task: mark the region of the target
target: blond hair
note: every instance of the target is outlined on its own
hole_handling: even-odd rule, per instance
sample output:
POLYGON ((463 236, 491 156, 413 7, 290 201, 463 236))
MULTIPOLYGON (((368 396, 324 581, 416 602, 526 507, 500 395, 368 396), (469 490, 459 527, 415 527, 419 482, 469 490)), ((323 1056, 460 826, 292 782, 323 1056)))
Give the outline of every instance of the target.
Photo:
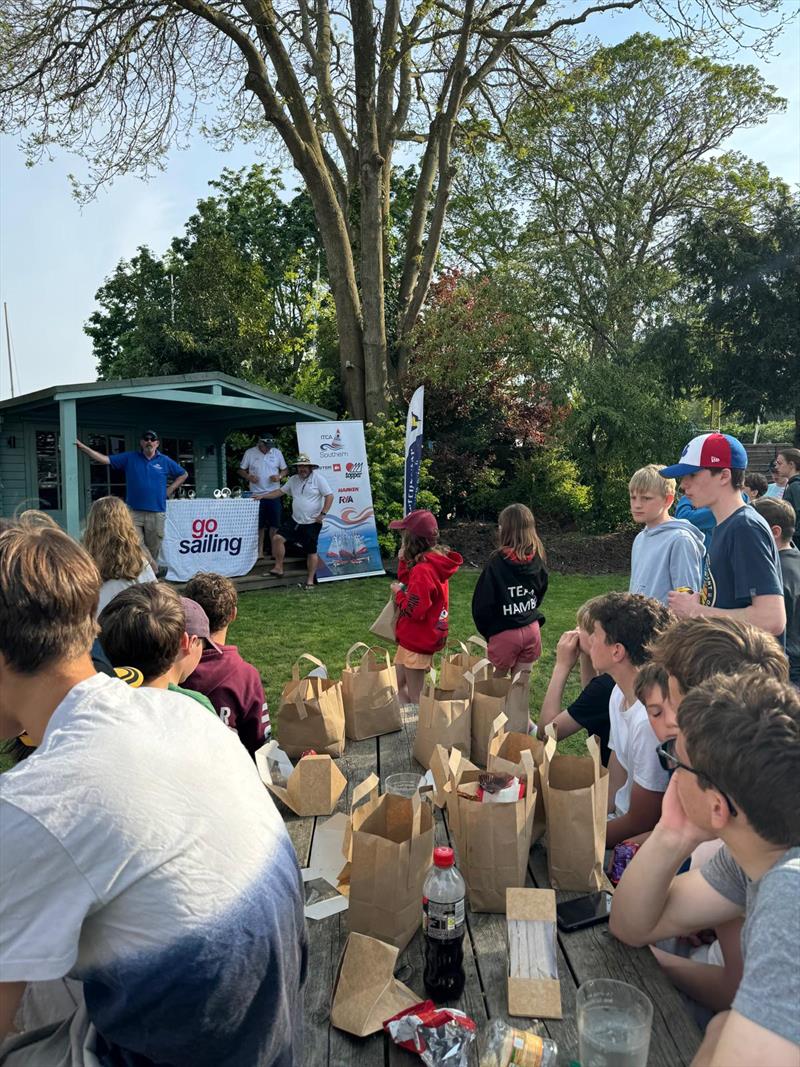
POLYGON ((662 477, 659 472, 666 467, 662 464, 649 464, 634 473, 629 482, 629 492, 644 493, 648 492, 657 494, 665 498, 670 495, 675 497, 677 485, 675 479, 662 477))
POLYGON ((95 561, 103 581, 117 579, 136 580, 143 569, 145 559, 128 506, 119 497, 107 496, 94 502, 89 510, 83 540, 84 546, 95 561))
POLYGON ((545 550, 537 531, 534 515, 530 508, 520 503, 513 503, 502 510, 498 519, 500 548, 510 550, 520 560, 528 559, 537 554, 545 561, 545 550))
POLYGON ((576 616, 577 626, 588 634, 592 635, 594 626, 594 610, 604 599, 604 594, 589 599, 577 609, 576 616))
POLYGON ((96 566, 86 551, 75 541, 60 529, 27 518, 0 533, 0 651, 11 669, 21 674, 32 675, 56 662, 76 659, 89 652, 97 631, 94 619, 99 599, 100 579, 96 566))

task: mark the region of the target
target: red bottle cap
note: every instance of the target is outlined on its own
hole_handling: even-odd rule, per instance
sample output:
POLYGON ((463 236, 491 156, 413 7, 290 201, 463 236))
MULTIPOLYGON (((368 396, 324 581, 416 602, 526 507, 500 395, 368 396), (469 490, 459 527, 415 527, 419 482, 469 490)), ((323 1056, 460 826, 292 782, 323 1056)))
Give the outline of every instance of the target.
POLYGON ((453 867, 454 863, 454 852, 452 848, 448 847, 435 847, 433 853, 434 865, 441 868, 453 867))

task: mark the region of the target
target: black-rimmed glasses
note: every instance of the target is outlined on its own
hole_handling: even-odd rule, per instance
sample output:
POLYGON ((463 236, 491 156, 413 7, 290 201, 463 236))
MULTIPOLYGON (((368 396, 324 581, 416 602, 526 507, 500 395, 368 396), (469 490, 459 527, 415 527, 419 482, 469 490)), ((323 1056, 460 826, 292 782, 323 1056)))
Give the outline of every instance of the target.
POLYGON ((665 771, 669 771, 681 768, 703 779, 718 792, 722 795, 726 802, 732 817, 737 816, 738 812, 730 798, 707 774, 688 765, 679 760, 675 754, 676 738, 672 738, 657 747, 656 752, 661 766, 665 771))

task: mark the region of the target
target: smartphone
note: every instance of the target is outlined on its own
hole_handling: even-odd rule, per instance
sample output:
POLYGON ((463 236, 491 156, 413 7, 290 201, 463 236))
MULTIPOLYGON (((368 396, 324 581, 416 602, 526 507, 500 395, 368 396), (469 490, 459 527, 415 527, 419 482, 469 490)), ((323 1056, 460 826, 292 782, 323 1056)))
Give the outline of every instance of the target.
POLYGON ((570 932, 588 927, 608 920, 611 904, 612 894, 607 892, 597 892, 558 904, 556 909, 558 926, 562 931, 570 932))

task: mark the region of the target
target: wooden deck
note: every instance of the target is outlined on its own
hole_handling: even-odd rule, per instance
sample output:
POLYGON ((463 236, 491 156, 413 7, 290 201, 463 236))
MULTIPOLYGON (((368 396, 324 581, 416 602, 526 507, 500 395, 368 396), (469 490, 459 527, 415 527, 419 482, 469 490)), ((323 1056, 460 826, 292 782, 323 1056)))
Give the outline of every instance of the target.
MULTIPOLYGON (((630 949, 611 936, 607 923, 558 937, 558 959, 563 1015, 561 1022, 512 1019, 513 1025, 548 1035, 559 1043, 559 1063, 578 1059, 575 1006, 577 985, 590 978, 605 977, 627 981, 646 992, 654 1003, 654 1020, 648 1067, 678 1067, 690 1064, 702 1037, 679 994, 665 978, 648 949, 630 949)), ((340 955, 349 932, 346 912, 309 924, 310 957, 306 998, 305 1067, 342 1067, 346 1065, 408 1067, 421 1064, 419 1058, 394 1046, 383 1033, 360 1040, 329 1025, 330 996, 340 955)), ((498 1016, 507 1019, 507 983, 506 920, 503 914, 473 914, 468 911, 464 954, 467 979, 464 993, 457 1005, 477 1022, 479 1046, 489 1020, 498 1016)), ((388 774, 421 769, 412 758, 414 723, 412 719, 400 732, 361 742, 348 741, 345 755, 338 763, 349 782, 338 807, 348 811, 352 789, 373 771, 379 775, 382 788, 388 774)), ((281 808, 301 866, 307 866, 316 822, 315 818, 301 818, 281 808)), ((410 965, 413 973, 404 982, 425 1000, 422 978, 423 966, 422 934, 418 932, 397 963, 410 965)), ((548 887, 546 856, 538 845, 532 850, 527 879, 530 886, 548 887)), ((450 844, 445 818, 436 812, 436 844, 450 844)), ((581 894, 557 892, 558 901, 581 894)), ((476 1048, 470 1062, 477 1067, 479 1054, 476 1048)))

